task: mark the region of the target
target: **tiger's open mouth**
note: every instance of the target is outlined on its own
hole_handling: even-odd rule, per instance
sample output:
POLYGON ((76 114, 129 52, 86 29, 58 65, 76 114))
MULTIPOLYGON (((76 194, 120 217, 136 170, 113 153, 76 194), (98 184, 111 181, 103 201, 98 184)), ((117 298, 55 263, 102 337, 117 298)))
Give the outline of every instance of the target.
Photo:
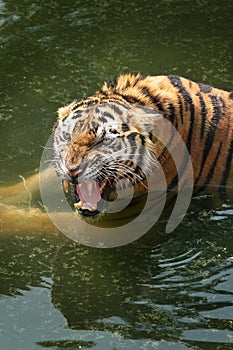
POLYGON ((112 187, 110 182, 107 178, 101 182, 94 181, 86 182, 81 182, 75 185, 75 201, 74 206, 82 216, 93 217, 99 213, 104 210, 104 201, 108 201, 112 187))

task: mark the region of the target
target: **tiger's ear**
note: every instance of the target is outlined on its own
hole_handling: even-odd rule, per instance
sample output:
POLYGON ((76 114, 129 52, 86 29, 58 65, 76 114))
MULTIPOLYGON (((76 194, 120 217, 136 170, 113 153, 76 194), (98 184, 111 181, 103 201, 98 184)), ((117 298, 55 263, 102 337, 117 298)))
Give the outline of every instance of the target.
POLYGON ((164 113, 159 111, 157 111, 151 108, 143 106, 137 106, 133 108, 133 115, 135 127, 140 131, 143 131, 147 133, 151 133, 162 119, 164 119, 164 113))
POLYGON ((68 106, 60 107, 58 110, 58 119, 61 120, 65 117, 69 115, 71 111, 70 105, 66 105, 68 106))

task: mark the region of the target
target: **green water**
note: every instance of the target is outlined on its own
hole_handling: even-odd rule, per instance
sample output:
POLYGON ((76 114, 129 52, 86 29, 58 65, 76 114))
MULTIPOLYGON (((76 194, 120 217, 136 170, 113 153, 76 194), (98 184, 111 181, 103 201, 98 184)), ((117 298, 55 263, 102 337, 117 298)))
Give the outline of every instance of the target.
MULTIPOLYGON (((20 235, 0 239, 0 349, 6 350, 57 349, 89 349, 118 350, 123 349, 194 350, 205 349, 218 350, 233 349, 233 211, 230 202, 214 210, 202 210, 195 214, 190 213, 172 235, 164 237, 160 223, 150 235, 126 246, 115 249, 100 250, 79 245, 60 235, 52 237, 44 234, 26 236, 20 235)), ((56 109, 75 98, 81 98, 94 92, 104 81, 124 72, 141 72, 145 74, 177 74, 233 91, 232 73, 233 61, 233 3, 229 1, 181 1, 177 0, 105 1, 10 1, 0 3, 0 186, 18 181, 20 174, 26 177, 37 171, 43 147, 46 143, 56 116, 56 109)))

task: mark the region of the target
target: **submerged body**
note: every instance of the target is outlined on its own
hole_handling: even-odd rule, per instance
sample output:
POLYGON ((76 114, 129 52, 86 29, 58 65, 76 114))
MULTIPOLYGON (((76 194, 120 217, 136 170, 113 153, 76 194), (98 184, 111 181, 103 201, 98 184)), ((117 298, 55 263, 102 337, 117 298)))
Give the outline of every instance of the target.
MULTIPOLYGON (((54 140, 55 160, 57 173, 66 188, 68 183, 72 184, 75 191, 75 207, 84 220, 91 218, 95 221, 104 211, 103 199, 107 201, 116 199, 117 193, 117 184, 121 182, 121 191, 126 193, 129 188, 133 188, 135 199, 147 193, 147 182, 158 165, 162 167, 169 192, 176 189, 178 184, 177 165, 172 156, 172 151, 178 147, 177 140, 174 136, 174 128, 181 137, 188 150, 193 168, 193 183, 195 192, 202 192, 210 187, 225 195, 228 187, 233 186, 233 93, 228 92, 182 78, 174 76, 159 76, 123 75, 114 81, 107 83, 94 95, 82 101, 75 101, 68 105, 59 109, 58 123, 54 131, 54 140), (156 133, 162 120, 169 122, 166 132, 167 145, 163 143, 156 133)), ((16 202, 21 196, 26 194, 21 184, 15 187, 1 189, 0 194, 3 202, 16 202), (16 195, 9 196, 10 191, 16 195)), ((29 190, 33 192, 37 179, 27 181, 29 190)))

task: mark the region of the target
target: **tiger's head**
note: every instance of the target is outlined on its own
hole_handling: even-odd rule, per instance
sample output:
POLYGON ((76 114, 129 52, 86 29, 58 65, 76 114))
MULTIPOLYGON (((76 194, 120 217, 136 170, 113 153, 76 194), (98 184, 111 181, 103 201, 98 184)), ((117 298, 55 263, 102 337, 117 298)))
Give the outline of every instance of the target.
POLYGON ((57 126, 54 131, 54 148, 56 169, 57 173, 62 179, 70 182, 75 190, 75 207, 81 216, 96 218, 104 211, 107 202, 115 199, 119 195, 117 188, 123 193, 129 188, 133 188, 135 197, 146 192, 146 179, 157 165, 157 159, 152 134, 155 122, 160 118, 160 113, 144 106, 132 105, 125 101, 92 99, 79 102, 75 101, 65 107, 59 109, 57 126))

